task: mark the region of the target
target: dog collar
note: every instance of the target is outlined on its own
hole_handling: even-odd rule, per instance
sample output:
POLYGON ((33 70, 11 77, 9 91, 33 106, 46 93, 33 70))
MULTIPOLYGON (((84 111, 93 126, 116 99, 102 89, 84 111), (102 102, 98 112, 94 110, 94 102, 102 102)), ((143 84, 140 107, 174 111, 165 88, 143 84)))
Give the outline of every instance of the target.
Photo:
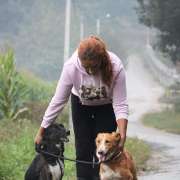
POLYGON ((112 153, 112 155, 106 160, 101 163, 104 163, 108 162, 114 160, 115 160, 119 157, 121 156, 122 152, 123 151, 119 151, 116 153, 117 152, 112 153))

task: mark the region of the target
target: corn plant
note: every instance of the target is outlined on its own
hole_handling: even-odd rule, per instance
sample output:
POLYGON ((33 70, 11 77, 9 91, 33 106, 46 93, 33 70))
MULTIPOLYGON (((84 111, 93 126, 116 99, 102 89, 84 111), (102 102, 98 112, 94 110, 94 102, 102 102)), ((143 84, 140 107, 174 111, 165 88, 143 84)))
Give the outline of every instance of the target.
POLYGON ((26 110, 27 110, 27 108, 23 108, 23 104, 25 95, 26 95, 26 91, 24 86, 22 83, 21 78, 15 68, 14 59, 14 55, 12 50, 8 50, 8 51, 4 53, 0 53, 0 118, 5 118, 15 120, 18 116, 20 114, 26 110))

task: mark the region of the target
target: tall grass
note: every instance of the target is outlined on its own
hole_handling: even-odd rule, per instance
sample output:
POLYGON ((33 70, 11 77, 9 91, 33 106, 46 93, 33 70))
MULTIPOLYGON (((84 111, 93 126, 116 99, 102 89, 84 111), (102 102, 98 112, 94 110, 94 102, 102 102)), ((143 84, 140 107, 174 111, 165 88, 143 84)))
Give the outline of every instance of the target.
POLYGON ((22 120, 21 122, 17 122, 15 123, 11 121, 7 120, 2 120, 1 123, 0 142, 0 180, 23 180, 25 170, 27 169, 28 165, 35 153, 34 150, 33 142, 33 138, 35 134, 36 126, 35 126, 31 123, 27 121, 22 120))
POLYGON ((20 77, 15 68, 14 61, 14 56, 13 51, 9 49, 7 52, 3 53, 0 54, 0 118, 15 119, 17 118, 19 114, 23 112, 27 108, 23 108, 24 99, 26 95, 26 90, 24 85, 22 82, 20 77))

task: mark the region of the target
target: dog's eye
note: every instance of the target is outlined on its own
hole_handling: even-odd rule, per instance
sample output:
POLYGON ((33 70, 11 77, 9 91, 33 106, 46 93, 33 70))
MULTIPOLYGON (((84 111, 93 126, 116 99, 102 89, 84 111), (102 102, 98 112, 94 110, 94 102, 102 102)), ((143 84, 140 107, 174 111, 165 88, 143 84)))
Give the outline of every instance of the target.
POLYGON ((60 148, 60 144, 56 144, 56 147, 59 148, 60 148))
POLYGON ((108 144, 111 142, 107 140, 106 141, 105 139, 105 143, 108 144))
POLYGON ((100 142, 100 140, 97 140, 98 145, 100 142))

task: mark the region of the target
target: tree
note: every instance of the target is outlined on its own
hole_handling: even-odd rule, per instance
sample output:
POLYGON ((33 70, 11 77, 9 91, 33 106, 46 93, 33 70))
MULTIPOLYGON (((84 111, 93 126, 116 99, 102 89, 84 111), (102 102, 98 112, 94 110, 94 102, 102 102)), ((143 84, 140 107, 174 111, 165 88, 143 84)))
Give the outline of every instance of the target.
POLYGON ((159 41, 157 45, 158 45, 159 49, 163 51, 164 52, 169 54, 173 62, 176 64, 176 62, 180 61, 180 20, 179 22, 180 16, 180 1, 178 0, 137 0, 139 5, 138 9, 137 10, 139 17, 140 22, 146 25, 147 26, 156 28, 161 32, 159 36, 159 41))

